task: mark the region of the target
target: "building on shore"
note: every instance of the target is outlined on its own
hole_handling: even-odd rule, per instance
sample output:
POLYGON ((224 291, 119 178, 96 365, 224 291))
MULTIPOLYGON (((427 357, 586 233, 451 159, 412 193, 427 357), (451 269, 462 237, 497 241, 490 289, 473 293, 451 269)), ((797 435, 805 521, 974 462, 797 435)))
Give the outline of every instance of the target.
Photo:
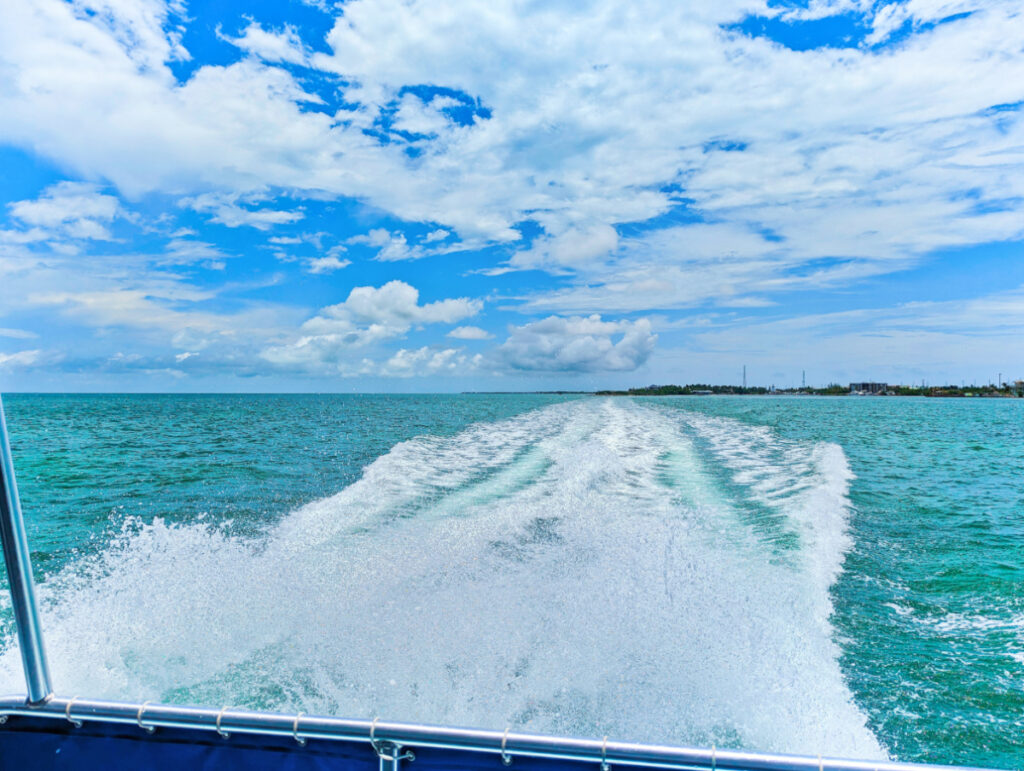
POLYGON ((850 383, 850 393, 861 395, 885 395, 888 391, 888 384, 877 382, 862 382, 858 383, 850 383))

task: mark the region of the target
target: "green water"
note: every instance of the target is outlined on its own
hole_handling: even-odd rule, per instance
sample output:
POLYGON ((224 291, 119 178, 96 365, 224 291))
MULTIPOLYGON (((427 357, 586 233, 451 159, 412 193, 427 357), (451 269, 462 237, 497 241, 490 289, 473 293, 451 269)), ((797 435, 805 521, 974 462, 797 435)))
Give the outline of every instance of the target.
MULTIPOLYGON (((148 606, 119 575, 194 573, 198 584, 245 572, 245 555, 265 560, 282 522, 293 531, 312 519, 291 514, 313 502, 318 530, 334 533, 334 522, 366 511, 396 531, 369 524, 307 547, 295 558, 323 568, 325 548, 346 554, 328 569, 354 574, 363 569, 352 544, 364 537, 378 549, 408 539, 409 566, 421 559, 414 546, 446 527, 434 575, 399 591, 422 592, 463 579, 442 601, 479 610, 494 590, 482 588, 486 579, 445 565, 509 559, 562 566, 534 586, 529 571, 520 579, 524 593, 546 593, 570 565, 600 564, 599 550, 624 549, 616 564, 629 564, 628 529, 609 542, 587 540, 594 525, 568 526, 585 511, 602 511, 609 534, 617 510, 635 509, 653 523, 636 539, 641 555, 665 525, 665 598, 637 599, 649 578, 612 573, 593 585, 573 577, 573 590, 619 582, 645 614, 708 613, 734 602, 723 618, 734 624, 749 611, 763 624, 723 654, 725 671, 707 673, 707 682, 728 677, 742 693, 744 671, 765 665, 771 683, 771 652, 755 649, 770 640, 816 639, 816 616, 771 619, 757 583, 777 579, 796 607, 830 600, 833 613, 826 631, 838 654, 808 655, 808 666, 828 668, 834 657, 848 696, 823 675, 835 703, 848 700, 888 756, 904 760, 1024 768, 1024 401, 860 398, 700 397, 617 400, 547 396, 10 396, 5 404, 33 555, 53 621, 58 670, 74 609, 94 602, 96 615, 141 602, 129 628, 144 638, 148 606), (688 611, 677 603, 694 571, 679 566, 690 549, 711 567, 746 533, 765 549, 704 586, 709 606, 688 611), (836 488, 846 530, 807 536, 794 511, 836 488), (481 534, 484 552, 468 545, 491 511, 531 511, 516 542, 481 534), (798 565, 828 551, 832 538, 842 545, 835 577, 818 590, 798 565), (838 445, 853 476, 846 488, 813 465, 831 445, 838 445), (729 511, 726 528, 701 525, 707 511, 729 511), (711 534, 675 544, 673 531, 711 534)), ((303 674, 316 681, 300 696, 268 684, 267 658, 286 668, 281 639, 260 639, 240 661, 209 661, 187 649, 178 656, 98 638, 91 643, 107 669, 79 686, 126 697, 227 698, 256 706, 370 710, 376 697, 352 696, 356 674, 303 674), (172 662, 187 682, 146 685, 135 660, 172 662)), ((786 724, 786 715, 814 721, 813 695, 787 679, 775 684, 785 709, 769 728, 745 728, 741 705, 722 704, 723 713, 703 728, 694 702, 712 693, 683 678, 676 689, 687 726, 669 722, 673 696, 650 695, 651 709, 664 712, 669 740, 756 744, 755 749, 786 749, 807 739, 786 724)), ((524 721, 548 709, 592 714, 544 718, 540 729, 601 730, 609 697, 601 684, 545 695, 540 675, 514 708, 524 721)), ((511 715, 500 702, 481 712, 466 711, 461 683, 432 702, 405 695, 392 706, 502 727, 511 715)), ((694 666, 690 659, 665 661, 641 650, 628 659, 651 669, 694 666)), ((829 706, 820 731, 823 743, 850 719, 829 706)), ((13 653, 9 609, 0 602, 0 648, 13 653)), ((549 628, 549 647, 571 645, 550 618, 538 615, 538 632, 549 628)), ((243 619, 223 618, 233 646, 250 633, 243 619)), ((462 659, 489 655, 486 642, 459 648, 462 659)), ((520 658, 542 660, 545 644, 533 640, 520 658)), ((10 667, 0 669, 0 690, 18 688, 10 667)), ((716 646, 713 637, 683 639, 682 647, 716 646)), ((324 664, 351 654, 317 647, 324 664)), ((444 639, 443 623, 424 632, 444 639)), ((609 657, 629 641, 596 652, 609 657)), ((309 618, 334 618, 325 606, 309 618)), ((515 675, 493 687, 513 689, 515 675)), ((479 672, 477 690, 493 685, 479 672)), ((633 709, 625 696, 614 709, 633 709)))
POLYGON ((869 717, 871 727, 896 757, 909 760, 1017 767, 1024 765, 1024 403, 1016 400, 885 398, 795 398, 678 399, 686 408, 770 427, 783 437, 840 443, 855 475, 851 488, 853 549, 848 553, 843 574, 833 588, 836 612, 835 623, 843 649, 842 664, 857 700, 869 717))
POLYGON ((396 444, 422 434, 448 436, 474 422, 497 420, 562 399, 545 395, 479 396, 389 395, 14 395, 4 397, 17 468, 18 480, 37 572, 57 571, 80 550, 102 548, 111 526, 129 517, 187 522, 206 515, 250 535, 303 504, 329 495, 356 481, 364 467, 396 444))

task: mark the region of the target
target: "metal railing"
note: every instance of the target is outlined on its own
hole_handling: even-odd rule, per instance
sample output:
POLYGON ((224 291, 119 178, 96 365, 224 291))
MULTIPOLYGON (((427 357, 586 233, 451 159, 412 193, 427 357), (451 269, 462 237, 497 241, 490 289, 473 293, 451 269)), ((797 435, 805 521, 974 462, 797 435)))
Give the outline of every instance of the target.
POLYGON ((608 771, 609 765, 717 771, 912 771, 973 771, 968 768, 882 761, 862 761, 713 749, 702 749, 601 740, 566 738, 517 732, 495 731, 375 720, 371 721, 255 711, 225 707, 221 709, 57 697, 52 692, 40 625, 27 539, 18 495, 6 425, 0 399, 0 532, 27 686, 27 695, 0 696, 0 724, 10 716, 61 719, 79 727, 86 721, 137 725, 141 731, 152 733, 159 727, 214 731, 228 739, 232 733, 294 737, 299 752, 309 738, 369 743, 380 759, 380 771, 398 771, 402 762, 415 760, 412 748, 432 748, 497 754, 506 766, 516 755, 600 764, 601 771, 608 771))
POLYGON ((375 720, 359 720, 299 714, 286 714, 230 708, 223 709, 54 697, 41 706, 31 707, 17 696, 0 697, 0 715, 44 716, 80 726, 85 720, 137 725, 141 731, 151 732, 157 728, 187 728, 216 732, 226 738, 235 733, 292 737, 300 745, 311 739, 365 742, 381 757, 381 769, 396 769, 402 760, 415 760, 408 749, 433 748, 496 754, 507 766, 516 755, 598 764, 603 768, 618 766, 725 771, 979 771, 960 767, 880 761, 863 761, 713 749, 701 749, 599 740, 567 738, 516 732, 483 730, 375 720))
POLYGON ((0 398, 0 537, 25 675, 29 703, 35 705, 44 703, 53 695, 39 619, 28 543, 20 503, 2 401, 0 398))

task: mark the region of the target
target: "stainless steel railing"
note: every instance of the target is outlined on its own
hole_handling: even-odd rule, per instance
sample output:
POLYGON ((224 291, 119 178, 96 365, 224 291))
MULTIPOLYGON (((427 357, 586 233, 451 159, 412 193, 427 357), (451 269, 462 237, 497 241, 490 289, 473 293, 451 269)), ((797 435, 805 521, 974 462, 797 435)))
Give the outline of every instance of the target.
POLYGON ((881 761, 862 761, 713 749, 701 749, 599 740, 566 738, 507 731, 494 731, 375 720, 371 721, 276 713, 230 708, 223 709, 54 697, 41 706, 30 707, 18 696, 0 697, 0 715, 20 715, 50 718, 78 725, 90 721, 139 725, 140 731, 163 727, 196 729, 228 735, 250 734, 292 737, 298 742, 314 739, 366 742, 382 758, 381 768, 395 771, 406 749, 435 748, 494 754, 506 760, 519 756, 541 757, 609 766, 621 766, 718 771, 978 771, 967 768, 881 761))
POLYGON ((29 548, 20 504, 2 401, 0 399, 0 536, 23 663, 28 693, 28 702, 34 705, 43 703, 53 695, 39 619, 29 548))

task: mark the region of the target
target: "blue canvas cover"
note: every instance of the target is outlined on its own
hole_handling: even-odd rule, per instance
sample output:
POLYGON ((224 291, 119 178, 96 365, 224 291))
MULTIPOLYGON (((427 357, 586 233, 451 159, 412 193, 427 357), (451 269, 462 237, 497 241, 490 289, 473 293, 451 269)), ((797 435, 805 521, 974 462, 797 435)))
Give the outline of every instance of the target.
MULTIPOLYGON (((85 722, 79 729, 64 720, 11 716, 5 725, 0 726, 0 771, 47 771, 60 768, 70 771, 145 769, 155 771, 223 771, 272 769, 279 771, 379 771, 380 763, 372 747, 364 742, 309 739, 303 748, 291 737, 232 734, 228 740, 209 730, 158 728, 152 736, 134 725, 94 722, 85 722)), ((498 754, 467 751, 414 748, 416 760, 402 762, 403 771, 506 771, 498 754)), ((599 764, 521 757, 515 757, 509 771, 554 771, 569 768, 598 770, 599 764)))

